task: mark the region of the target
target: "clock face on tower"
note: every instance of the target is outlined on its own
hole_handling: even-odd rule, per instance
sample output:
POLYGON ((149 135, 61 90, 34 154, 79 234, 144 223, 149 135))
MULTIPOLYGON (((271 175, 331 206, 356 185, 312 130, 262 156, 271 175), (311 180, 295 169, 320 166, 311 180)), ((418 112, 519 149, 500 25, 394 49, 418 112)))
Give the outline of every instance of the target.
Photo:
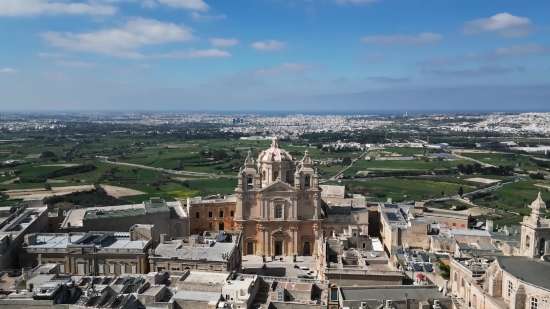
POLYGON ((247 197, 249 200, 253 199, 254 197, 254 195, 252 194, 248 194, 247 197))

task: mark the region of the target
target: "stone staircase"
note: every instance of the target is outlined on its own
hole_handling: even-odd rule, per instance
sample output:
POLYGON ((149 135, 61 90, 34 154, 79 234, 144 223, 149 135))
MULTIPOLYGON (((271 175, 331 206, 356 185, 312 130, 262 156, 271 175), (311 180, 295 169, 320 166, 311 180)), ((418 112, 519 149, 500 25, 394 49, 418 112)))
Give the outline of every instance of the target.
POLYGON ((458 298, 454 297, 452 297, 451 300, 452 300, 453 308, 456 309, 467 309, 458 298))

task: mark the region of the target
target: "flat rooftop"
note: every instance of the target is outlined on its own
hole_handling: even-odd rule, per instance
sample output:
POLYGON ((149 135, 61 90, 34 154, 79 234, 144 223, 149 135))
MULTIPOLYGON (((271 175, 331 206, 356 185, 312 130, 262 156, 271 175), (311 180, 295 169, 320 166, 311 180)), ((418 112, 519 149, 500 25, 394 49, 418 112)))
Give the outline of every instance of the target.
POLYGON ((180 281, 185 283, 189 283, 210 284, 223 284, 226 280, 229 274, 225 273, 202 272, 198 271, 191 271, 189 275, 185 279, 180 281))
POLYGON ((216 242, 212 245, 207 244, 193 245, 183 244, 178 239, 173 241, 167 241, 163 244, 159 244, 156 248, 153 258, 177 258, 183 260, 196 260, 217 261, 222 262, 226 260, 221 256, 224 254, 230 254, 232 250, 236 247, 236 243, 231 242, 227 243, 216 242))
POLYGON ((356 300, 358 301, 388 299, 386 300, 398 300, 407 298, 410 299, 425 299, 429 298, 434 299, 450 298, 439 291, 437 286, 394 286, 396 287, 373 288, 342 287, 341 290, 344 301, 356 300))
POLYGON ((94 245, 109 249, 138 249, 142 250, 147 246, 149 242, 140 240, 136 241, 131 241, 128 233, 103 234, 87 233, 86 234, 74 235, 70 236, 67 234, 38 234, 35 244, 25 247, 28 249, 65 249, 70 245, 94 245))
POLYGON ((491 237, 491 235, 488 231, 482 230, 475 230, 457 229, 451 229, 450 232, 451 236, 470 236, 487 237, 491 237))
POLYGON ((197 301, 209 302, 212 301, 219 301, 221 298, 221 291, 220 293, 210 292, 188 291, 179 291, 171 298, 174 299, 186 300, 197 301))
POLYGON ((319 186, 322 190, 321 195, 323 197, 333 197, 344 198, 345 196, 345 186, 327 185, 321 185, 319 186))

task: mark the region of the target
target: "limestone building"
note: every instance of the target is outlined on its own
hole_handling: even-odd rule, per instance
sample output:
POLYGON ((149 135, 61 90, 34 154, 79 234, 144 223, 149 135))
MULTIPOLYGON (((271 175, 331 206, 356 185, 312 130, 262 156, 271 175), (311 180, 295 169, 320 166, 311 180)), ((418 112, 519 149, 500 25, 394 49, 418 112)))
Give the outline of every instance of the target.
POLYGON ((255 163, 249 152, 244 168, 240 171, 236 191, 236 208, 235 221, 238 229, 242 230, 244 242, 244 254, 250 254, 272 256, 308 255, 317 254, 317 241, 319 237, 321 221, 321 190, 319 186, 319 178, 307 151, 299 164, 295 165, 292 156, 279 147, 278 139, 274 138, 270 148, 260 153, 255 163))

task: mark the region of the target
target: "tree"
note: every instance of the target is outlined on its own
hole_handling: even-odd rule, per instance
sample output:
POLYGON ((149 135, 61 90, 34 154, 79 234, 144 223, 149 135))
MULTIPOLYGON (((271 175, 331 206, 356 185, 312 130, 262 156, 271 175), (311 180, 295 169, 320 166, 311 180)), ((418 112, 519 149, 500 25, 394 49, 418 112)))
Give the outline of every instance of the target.
POLYGON ((344 157, 342 161, 342 164, 347 165, 351 165, 352 163, 352 161, 350 157, 344 157))
POLYGON ((441 191, 441 195, 444 196, 445 195, 444 191, 441 191))
POLYGON ((464 193, 464 190, 462 186, 461 186, 458 191, 458 194, 461 198, 464 193))
POLYGON ((50 184, 49 183, 45 183, 44 185, 44 189, 48 191, 52 191, 50 190, 52 189, 50 184))

